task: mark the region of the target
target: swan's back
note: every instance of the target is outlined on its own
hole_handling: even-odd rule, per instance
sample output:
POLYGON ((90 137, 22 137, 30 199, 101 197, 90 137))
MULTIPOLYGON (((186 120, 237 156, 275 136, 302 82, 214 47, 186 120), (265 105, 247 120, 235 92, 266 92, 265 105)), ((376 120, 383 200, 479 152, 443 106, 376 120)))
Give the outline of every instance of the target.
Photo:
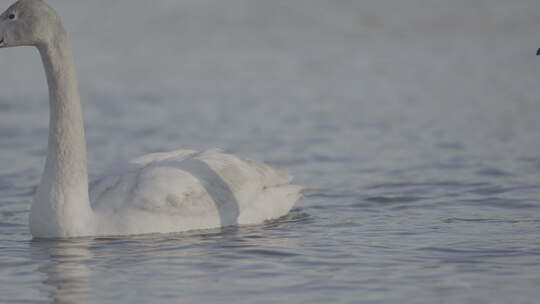
POLYGON ((201 152, 182 150, 166 153, 153 153, 131 161, 121 174, 111 174, 92 185, 90 192, 92 207, 103 221, 98 227, 119 234, 134 230, 138 233, 178 231, 219 227, 237 224, 254 224, 285 215, 301 196, 302 187, 290 185, 291 177, 286 170, 273 168, 267 165, 225 153, 218 149, 201 152), (120 217, 124 220, 113 220, 120 217))

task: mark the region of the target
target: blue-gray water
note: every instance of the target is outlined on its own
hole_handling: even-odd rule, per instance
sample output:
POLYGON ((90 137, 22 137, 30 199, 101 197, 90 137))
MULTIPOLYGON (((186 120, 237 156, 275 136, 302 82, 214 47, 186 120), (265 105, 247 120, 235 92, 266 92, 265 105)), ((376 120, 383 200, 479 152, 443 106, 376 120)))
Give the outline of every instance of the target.
POLYGON ((540 44, 540 1, 470 0, 446 1, 418 0, 350 1, 296 0, 270 1, 258 0, 50 1, 62 15, 74 44, 86 121, 91 175, 95 177, 113 162, 124 161, 148 152, 220 146, 229 151, 291 169, 298 183, 316 188, 287 217, 258 226, 176 234, 55 241, 32 241, 27 226, 28 211, 45 158, 48 115, 45 81, 37 52, 30 48, 0 49, 0 303, 529 303, 537 303, 540 294, 540 59, 534 55, 540 44))

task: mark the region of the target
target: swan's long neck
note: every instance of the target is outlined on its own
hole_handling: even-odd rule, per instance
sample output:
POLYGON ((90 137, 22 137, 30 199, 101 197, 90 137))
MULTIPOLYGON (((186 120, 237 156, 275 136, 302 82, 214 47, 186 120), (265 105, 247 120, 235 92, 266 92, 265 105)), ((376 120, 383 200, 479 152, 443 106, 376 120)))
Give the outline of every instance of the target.
POLYGON ((48 143, 48 152, 44 171, 31 212, 30 219, 31 228, 33 236, 71 236, 93 234, 93 215, 88 196, 88 183, 86 149, 83 119, 71 46, 64 30, 62 28, 49 43, 38 46, 45 70, 49 90, 50 108, 50 119, 48 143))

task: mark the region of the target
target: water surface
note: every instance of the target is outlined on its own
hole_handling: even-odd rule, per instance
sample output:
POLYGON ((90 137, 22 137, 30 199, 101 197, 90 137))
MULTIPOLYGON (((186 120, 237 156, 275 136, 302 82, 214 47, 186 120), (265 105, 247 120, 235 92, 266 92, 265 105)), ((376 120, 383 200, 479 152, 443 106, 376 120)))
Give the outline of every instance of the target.
POLYGON ((85 2, 49 1, 61 12, 74 44, 86 121, 90 171, 93 179, 111 164, 151 152, 185 148, 204 149, 214 147, 291 169, 298 183, 316 188, 284 218, 257 226, 172 234, 64 240, 32 240, 27 227, 28 212, 46 155, 48 106, 45 81, 36 50, 30 48, 4 49, 0 55, 0 303, 536 303, 540 295, 540 100, 540 59, 533 55, 540 44, 540 4, 537 0, 445 1, 410 0, 360 1, 297 0, 293 1, 214 0, 85 2))

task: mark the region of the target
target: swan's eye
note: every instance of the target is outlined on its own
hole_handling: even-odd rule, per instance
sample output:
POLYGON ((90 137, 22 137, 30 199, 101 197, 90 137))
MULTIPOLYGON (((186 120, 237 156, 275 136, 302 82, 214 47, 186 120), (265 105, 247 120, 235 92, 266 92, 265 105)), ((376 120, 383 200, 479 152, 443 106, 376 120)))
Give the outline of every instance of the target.
POLYGON ((9 14, 8 18, 11 20, 15 19, 15 14, 11 13, 12 14, 9 14))

